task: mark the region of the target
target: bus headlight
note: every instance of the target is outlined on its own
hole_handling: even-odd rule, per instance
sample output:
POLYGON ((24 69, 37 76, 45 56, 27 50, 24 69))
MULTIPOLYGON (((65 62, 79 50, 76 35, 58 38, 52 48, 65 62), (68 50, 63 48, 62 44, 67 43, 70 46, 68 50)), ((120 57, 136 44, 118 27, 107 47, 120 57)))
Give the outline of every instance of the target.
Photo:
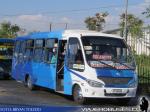
POLYGON ((96 81, 87 79, 87 83, 91 86, 94 87, 104 87, 104 84, 96 81))
POLYGON ((129 84, 129 88, 133 88, 137 87, 137 81, 133 81, 133 82, 129 84))

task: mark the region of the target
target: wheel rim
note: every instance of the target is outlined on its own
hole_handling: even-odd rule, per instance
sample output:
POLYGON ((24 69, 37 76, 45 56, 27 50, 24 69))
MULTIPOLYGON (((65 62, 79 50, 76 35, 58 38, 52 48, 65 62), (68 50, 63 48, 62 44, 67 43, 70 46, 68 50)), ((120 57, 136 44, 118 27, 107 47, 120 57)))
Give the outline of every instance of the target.
POLYGON ((32 86, 32 82, 29 76, 27 83, 28 87, 31 88, 32 86))
POLYGON ((75 91, 75 95, 74 96, 75 100, 80 102, 81 100, 82 102, 83 98, 82 91, 80 87, 78 87, 75 91))

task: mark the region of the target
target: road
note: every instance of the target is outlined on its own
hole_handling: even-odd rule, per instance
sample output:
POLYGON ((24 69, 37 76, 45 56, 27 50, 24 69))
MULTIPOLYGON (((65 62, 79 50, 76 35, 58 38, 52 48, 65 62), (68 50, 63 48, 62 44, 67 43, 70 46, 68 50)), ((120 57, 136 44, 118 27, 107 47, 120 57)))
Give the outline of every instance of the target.
POLYGON ((73 106, 76 105, 71 99, 72 98, 68 99, 68 97, 66 97, 60 94, 57 94, 49 90, 43 89, 39 89, 32 91, 31 91, 27 88, 21 83, 17 82, 13 80, 0 80, 0 104, 16 105, 18 104, 23 105, 58 105, 67 106, 68 104, 73 106))
MULTIPOLYGON (((0 80, 0 105, 24 105, 41 106, 80 106, 74 102, 71 97, 70 97, 60 94, 53 92, 53 91, 42 88, 32 91, 31 91, 27 88, 21 83, 17 82, 14 80, 0 80)), ((122 104, 119 104, 112 100, 108 100, 96 99, 98 100, 93 99, 88 102, 88 105, 94 105, 103 107, 106 106, 118 107, 118 105, 121 105, 122 107, 122 104)), ((134 104, 134 100, 129 103, 130 104, 134 104)), ((126 106, 125 104, 124 106, 126 106)))

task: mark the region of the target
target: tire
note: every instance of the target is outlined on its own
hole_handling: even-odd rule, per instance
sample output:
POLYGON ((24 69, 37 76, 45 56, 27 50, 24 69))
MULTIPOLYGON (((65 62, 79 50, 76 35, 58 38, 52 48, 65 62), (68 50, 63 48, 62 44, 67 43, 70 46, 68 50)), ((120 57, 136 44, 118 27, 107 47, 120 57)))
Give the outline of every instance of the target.
POLYGON ((23 81, 23 83, 24 87, 28 87, 27 82, 28 81, 23 81))
POLYGON ((35 87, 30 76, 28 76, 27 81, 27 86, 30 90, 34 90, 35 88, 35 87))
POLYGON ((81 88, 79 87, 81 86, 75 85, 74 89, 73 90, 73 97, 74 101, 78 103, 79 104, 85 104, 86 103, 86 99, 87 98, 83 97, 81 88))

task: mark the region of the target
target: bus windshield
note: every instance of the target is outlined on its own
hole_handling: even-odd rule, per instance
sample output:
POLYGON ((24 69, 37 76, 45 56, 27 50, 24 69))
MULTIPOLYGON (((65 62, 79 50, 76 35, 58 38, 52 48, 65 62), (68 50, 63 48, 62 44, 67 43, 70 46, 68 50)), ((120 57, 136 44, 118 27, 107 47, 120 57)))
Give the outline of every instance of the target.
POLYGON ((91 67, 96 68, 106 68, 123 69, 135 69, 135 62, 132 55, 130 50, 125 43, 123 39, 115 38, 111 37, 97 36, 84 36, 83 38, 82 36, 82 41, 86 58, 87 62, 91 67))

